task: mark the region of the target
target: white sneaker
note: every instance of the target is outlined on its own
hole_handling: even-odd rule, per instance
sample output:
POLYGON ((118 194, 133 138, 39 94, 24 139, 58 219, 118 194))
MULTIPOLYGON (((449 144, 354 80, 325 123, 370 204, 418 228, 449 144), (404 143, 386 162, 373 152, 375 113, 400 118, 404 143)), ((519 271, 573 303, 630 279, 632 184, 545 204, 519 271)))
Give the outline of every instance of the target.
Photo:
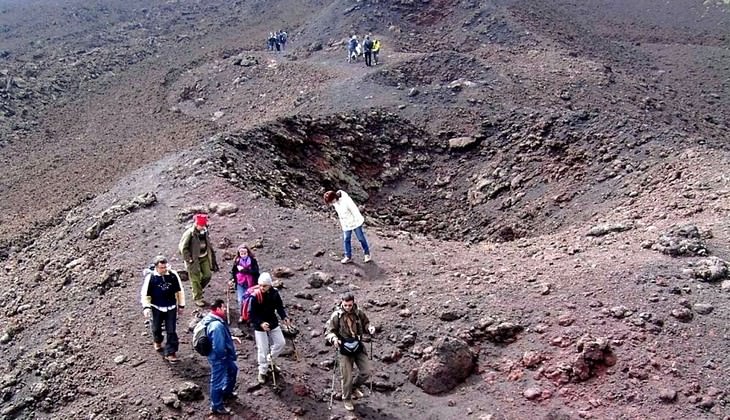
POLYGON ((352 402, 348 400, 343 402, 344 408, 348 411, 354 411, 354 406, 352 402))
POLYGON ((344 257, 341 261, 342 264, 346 264, 352 262, 352 258, 350 257, 344 257))
POLYGON ((364 257, 364 263, 367 263, 372 261, 371 255, 370 254, 366 254, 364 257))

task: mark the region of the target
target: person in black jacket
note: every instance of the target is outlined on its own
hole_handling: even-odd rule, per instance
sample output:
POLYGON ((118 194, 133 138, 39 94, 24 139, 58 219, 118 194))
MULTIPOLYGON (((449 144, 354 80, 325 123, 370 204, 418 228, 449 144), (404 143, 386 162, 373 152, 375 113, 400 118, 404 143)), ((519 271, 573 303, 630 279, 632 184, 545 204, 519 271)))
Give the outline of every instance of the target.
POLYGON ((254 254, 246 244, 242 244, 238 249, 237 257, 235 257, 231 271, 231 277, 229 285, 236 288, 237 300, 239 304, 239 323, 245 323, 241 311, 243 308, 243 299, 246 291, 253 286, 257 285, 259 276, 259 266, 254 254))
POLYGON ((177 273, 167 267, 167 259, 163 256, 158 256, 153 260, 154 270, 146 270, 146 274, 141 291, 141 301, 145 318, 152 318, 152 331, 155 351, 163 351, 162 323, 165 322, 165 327, 167 342, 164 349, 165 359, 172 364, 179 362, 176 354, 178 350, 178 336, 176 332, 177 314, 181 315, 185 306, 185 296, 181 281, 177 273))
POLYGON ((285 311, 282 300, 277 290, 273 288, 272 278, 269 273, 264 272, 260 274, 258 282, 261 291, 259 295, 252 298, 250 310, 251 323, 255 330, 255 339, 258 356, 258 374, 257 379, 260 384, 265 383, 270 364, 277 370, 275 358, 283 351, 285 340, 277 316, 277 312, 283 324, 291 324, 285 311))
POLYGON ((366 35, 364 40, 363 43, 363 50, 365 61, 366 66, 372 66, 372 56, 373 42, 370 38, 370 35, 366 35))

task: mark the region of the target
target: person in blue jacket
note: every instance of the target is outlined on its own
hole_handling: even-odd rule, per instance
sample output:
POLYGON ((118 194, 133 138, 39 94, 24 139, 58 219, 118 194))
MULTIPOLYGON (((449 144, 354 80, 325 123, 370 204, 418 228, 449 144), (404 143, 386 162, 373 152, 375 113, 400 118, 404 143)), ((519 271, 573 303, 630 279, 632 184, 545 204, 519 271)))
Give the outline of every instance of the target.
POLYGON ((208 357, 208 361, 211 367, 210 393, 211 409, 211 415, 232 415, 231 410, 224 406, 224 400, 231 400, 237 398, 234 388, 236 384, 238 369, 236 362, 237 354, 234 342, 241 343, 239 337, 232 337, 226 322, 226 313, 228 309, 223 299, 216 299, 212 305, 210 313, 206 316, 208 336, 212 344, 212 350, 208 357))

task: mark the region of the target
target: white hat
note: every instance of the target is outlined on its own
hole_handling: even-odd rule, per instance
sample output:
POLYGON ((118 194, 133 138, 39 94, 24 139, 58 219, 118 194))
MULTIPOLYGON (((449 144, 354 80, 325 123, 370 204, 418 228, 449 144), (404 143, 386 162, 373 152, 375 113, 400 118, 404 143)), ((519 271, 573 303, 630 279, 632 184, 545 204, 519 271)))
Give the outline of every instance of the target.
POLYGON ((264 272, 260 274, 258 281, 258 285, 267 285, 273 287, 273 284, 271 276, 268 272, 264 272))

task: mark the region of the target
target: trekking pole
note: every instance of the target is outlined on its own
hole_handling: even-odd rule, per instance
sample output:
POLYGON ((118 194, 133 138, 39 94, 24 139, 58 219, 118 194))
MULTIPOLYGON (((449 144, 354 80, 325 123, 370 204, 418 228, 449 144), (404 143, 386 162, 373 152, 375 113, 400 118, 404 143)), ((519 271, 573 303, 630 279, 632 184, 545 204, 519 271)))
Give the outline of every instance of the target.
POLYGON ((277 389, 276 378, 276 374, 274 362, 273 357, 269 357, 270 364, 272 376, 272 380, 274 389, 275 391, 277 389))
MULTIPOLYGON (((373 343, 374 339, 371 335, 370 348, 370 352, 369 356, 371 361, 373 360, 373 343)), ((373 377, 372 368, 371 366, 370 383, 370 392, 372 395, 373 389, 373 377)))
POLYGON ((226 309, 227 320, 227 324, 230 325, 230 288, 228 287, 226 287, 226 305, 227 311, 226 309))
POLYGON ((331 392, 330 400, 328 409, 331 411, 333 404, 334 395, 335 391, 335 384, 336 374, 338 366, 338 361, 337 348, 335 348, 335 355, 333 371, 332 377, 331 392))

